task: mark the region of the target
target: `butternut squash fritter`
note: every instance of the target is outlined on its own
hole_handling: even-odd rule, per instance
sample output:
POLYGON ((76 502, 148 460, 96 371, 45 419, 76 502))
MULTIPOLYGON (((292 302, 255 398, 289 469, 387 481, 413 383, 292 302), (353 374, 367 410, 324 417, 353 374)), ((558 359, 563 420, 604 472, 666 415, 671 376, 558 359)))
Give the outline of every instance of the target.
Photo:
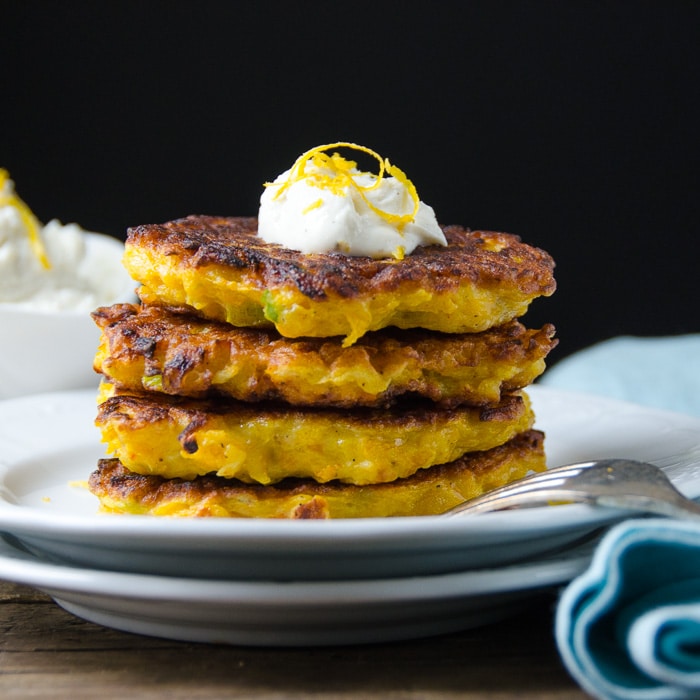
POLYGON ((542 471, 546 468, 542 433, 533 430, 522 433, 503 445, 484 452, 470 454, 451 463, 432 467, 407 478, 384 484, 358 486, 334 482, 319 484, 311 480, 287 479, 275 485, 261 486, 209 475, 198 477, 191 481, 136 474, 123 467, 117 459, 101 460, 89 480, 90 491, 99 499, 104 512, 143 515, 199 517, 206 516, 280 518, 346 518, 435 515, 476 496, 526 475, 530 471, 542 471))
POLYGON ((139 297, 146 303, 191 307, 205 317, 243 327, 275 326, 283 337, 321 337, 344 336, 344 345, 350 345, 367 332, 391 326, 405 329, 418 327, 448 333, 475 333, 503 324, 524 314, 533 298, 554 293, 553 260, 546 252, 523 243, 512 234, 470 230, 457 226, 443 227, 449 245, 421 247, 402 260, 346 256, 340 253, 304 254, 262 241, 256 234, 257 219, 192 216, 159 225, 144 225, 129 229, 123 263, 134 279, 140 281, 139 297))
POLYGON ((121 395, 117 393, 99 404, 96 422, 111 455, 116 457, 130 470, 138 473, 188 479, 210 473, 251 483, 271 484, 289 477, 309 478, 321 482, 336 480, 357 485, 388 482, 414 474, 418 470, 456 460, 468 452, 488 450, 531 428, 535 417, 525 394, 506 395, 499 403, 485 407, 463 406, 449 409, 439 408, 427 402, 416 402, 398 409, 315 409, 236 402, 187 400, 169 396, 121 395))
POLYGON ((538 331, 528 330, 516 321, 480 334, 445 335, 418 331, 393 332, 387 329, 366 335, 350 348, 343 348, 337 341, 317 338, 284 339, 273 329, 236 328, 225 323, 211 322, 166 308, 123 304, 98 309, 92 316, 103 332, 94 367, 120 389, 152 391, 197 398, 219 395, 244 401, 282 401, 299 406, 388 406, 404 394, 419 395, 447 407, 467 403, 481 405, 498 401, 503 392, 511 392, 529 384, 544 371, 546 354, 556 345, 553 326, 547 325, 538 331))

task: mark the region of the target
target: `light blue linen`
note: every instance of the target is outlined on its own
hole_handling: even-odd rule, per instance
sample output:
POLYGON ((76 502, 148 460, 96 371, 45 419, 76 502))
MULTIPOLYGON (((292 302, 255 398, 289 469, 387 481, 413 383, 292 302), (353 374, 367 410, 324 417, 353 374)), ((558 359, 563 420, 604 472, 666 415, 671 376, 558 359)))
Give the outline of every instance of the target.
POLYGON ((648 338, 623 336, 607 340, 568 356, 547 370, 538 382, 543 385, 577 392, 592 393, 692 415, 700 416, 700 333, 686 335, 648 338))
POLYGON ((700 697, 700 523, 667 519, 649 518, 629 520, 613 527, 603 538, 596 549, 589 568, 566 587, 557 605, 555 628, 556 642, 563 661, 571 674, 583 688, 593 696, 607 700, 676 700, 700 697))

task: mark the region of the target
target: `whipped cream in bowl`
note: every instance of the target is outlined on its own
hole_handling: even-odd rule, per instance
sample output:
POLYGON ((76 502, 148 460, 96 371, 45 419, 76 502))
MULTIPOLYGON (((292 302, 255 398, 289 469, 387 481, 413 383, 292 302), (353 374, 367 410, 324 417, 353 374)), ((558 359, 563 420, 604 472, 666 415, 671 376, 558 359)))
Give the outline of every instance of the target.
POLYGON ((63 225, 55 219, 43 226, 15 192, 14 185, 6 171, 0 169, 0 399, 41 392, 97 386, 98 378, 91 366, 99 339, 99 331, 89 315, 97 306, 135 299, 135 283, 122 267, 123 243, 107 235, 86 231, 76 224, 63 225))
POLYGON ((421 201, 413 184, 400 169, 368 148, 347 142, 339 142, 313 148, 299 157, 292 167, 266 185, 260 200, 258 219, 258 235, 267 242, 279 244, 306 254, 336 252, 348 255, 401 259, 421 245, 448 245, 431 206, 421 201), (378 174, 360 171, 355 162, 344 158, 337 152, 327 154, 333 148, 354 149, 377 159, 379 170, 378 174))

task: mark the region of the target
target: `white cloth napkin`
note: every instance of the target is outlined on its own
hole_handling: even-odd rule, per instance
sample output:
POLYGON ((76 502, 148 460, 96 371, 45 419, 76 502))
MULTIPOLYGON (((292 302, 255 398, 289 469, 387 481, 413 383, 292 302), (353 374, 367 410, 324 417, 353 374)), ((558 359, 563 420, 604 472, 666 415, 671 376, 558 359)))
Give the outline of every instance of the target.
POLYGON ((700 525, 696 522, 650 518, 629 520, 613 527, 603 538, 596 549, 589 568, 566 587, 557 606, 555 627, 556 643, 566 667, 582 688, 594 696, 608 700, 666 700, 700 698, 700 525))
POLYGON ((646 338, 623 336, 604 341, 566 357, 546 371, 538 383, 571 391, 598 394, 664 409, 700 416, 700 334, 646 338))

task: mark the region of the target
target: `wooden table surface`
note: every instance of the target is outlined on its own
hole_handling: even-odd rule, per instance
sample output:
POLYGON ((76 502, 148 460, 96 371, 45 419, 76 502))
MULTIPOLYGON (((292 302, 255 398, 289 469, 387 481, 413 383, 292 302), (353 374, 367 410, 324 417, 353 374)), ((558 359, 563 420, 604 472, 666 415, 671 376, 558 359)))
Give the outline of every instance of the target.
POLYGON ((422 640, 386 644, 319 648, 252 648, 175 642, 116 631, 85 622, 60 609, 48 596, 26 587, 0 582, 0 699, 7 700, 30 698, 40 700, 176 699, 201 700, 219 698, 345 700, 366 699, 397 700, 401 699, 440 700, 449 698, 551 700, 588 698, 568 675, 560 661, 553 638, 552 629, 556 592, 549 592, 531 600, 526 609, 517 616, 489 626, 422 640))

